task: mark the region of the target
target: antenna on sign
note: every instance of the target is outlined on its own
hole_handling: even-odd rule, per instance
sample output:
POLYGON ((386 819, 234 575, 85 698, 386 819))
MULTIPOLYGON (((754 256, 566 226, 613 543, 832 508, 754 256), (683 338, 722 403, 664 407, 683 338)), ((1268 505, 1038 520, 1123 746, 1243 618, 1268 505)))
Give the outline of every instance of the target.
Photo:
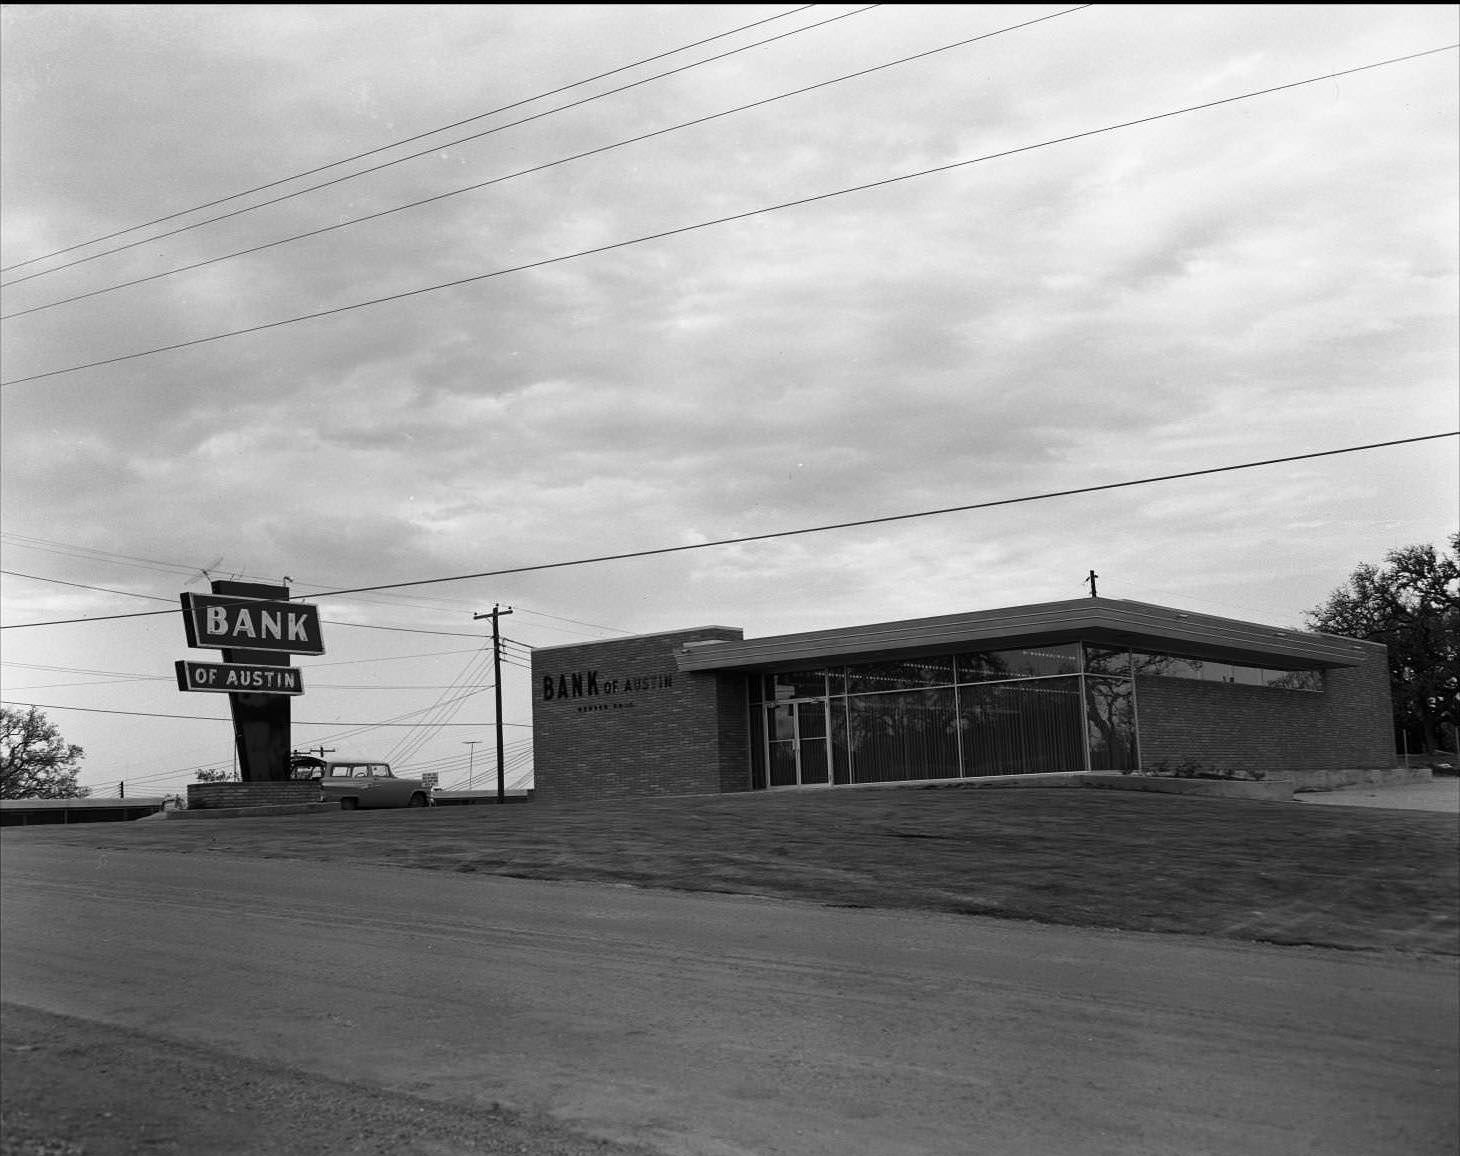
POLYGON ((1085 581, 1090 587, 1091 597, 1097 597, 1096 581, 1099 576, 1093 569, 1089 571, 1087 579, 1085 581))
POLYGON ((199 569, 197 576, 189 579, 189 585, 201 578, 211 582, 213 578, 213 571, 219 567, 223 560, 223 556, 219 556, 206 566, 199 569))

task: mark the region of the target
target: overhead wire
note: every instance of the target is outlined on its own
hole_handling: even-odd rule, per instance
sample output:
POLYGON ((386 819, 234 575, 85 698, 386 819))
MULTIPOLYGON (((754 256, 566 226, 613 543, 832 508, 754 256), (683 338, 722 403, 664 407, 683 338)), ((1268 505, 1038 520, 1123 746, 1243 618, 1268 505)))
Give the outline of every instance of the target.
POLYGON ((1 381, 3 388, 253 334, 385 304, 682 235, 913 180, 1147 124, 1319 83, 1330 83, 1337 78, 1407 62, 1460 48, 1459 42, 1162 112, 1041 141, 760 207, 635 237, 391 294, 102 359, 1 381))
MULTIPOLYGON (((413 765, 416 772, 435 769, 439 775, 455 777, 437 786, 438 791, 451 791, 464 789, 470 782, 469 776, 495 775, 495 759, 485 755, 475 759, 476 767, 469 766, 472 760, 465 756, 453 756, 447 759, 413 765)), ((529 737, 504 744, 503 770, 518 771, 531 756, 532 741, 529 737)))
MULTIPOLYGON (((107 551, 77 543, 69 543, 19 534, 11 531, 0 531, 0 540, 14 547, 118 565, 129 566, 166 573, 190 575, 193 579, 226 573, 233 580, 243 579, 265 583, 277 583, 278 579, 268 576, 250 574, 214 565, 208 567, 170 562, 107 551)), ((420 598, 408 601, 404 597, 387 593, 373 599, 360 599, 375 604, 452 611, 469 607, 472 603, 443 598, 420 598)), ((296 590, 337 588, 341 583, 291 578, 296 590)))
POLYGON ((611 627, 581 621, 576 619, 562 617, 531 609, 518 605, 513 607, 516 612, 573 624, 607 632, 629 634, 633 633, 620 628, 611 627))
MULTIPOLYGON (((321 592, 310 596, 316 599, 392 589, 417 587, 666 555, 814 534, 1036 502, 1311 460, 1456 437, 1460 437, 1460 430, 1442 432, 1186 471, 975 502, 946 507, 698 542, 408 581, 321 592)), ((87 623, 120 618, 152 616, 180 611, 151 611, 128 615, 103 616, 3 625, 0 630, 87 623)))
POLYGON ((178 274, 344 229, 492 186, 697 126, 909 63, 1089 8, 1093 4, 1083 4, 1073 7, 806 86, 539 164, 390 208, 126 281, 0 315, 0 320, 8 320, 147 283, 178 274))
POLYGON ((827 19, 649 77, 501 125, 450 141, 442 142, 420 151, 269 199, 246 207, 234 210, 149 237, 126 243, 105 251, 65 262, 48 269, 0 283, 0 288, 7 288, 69 268, 225 220, 425 156, 438 154, 443 150, 612 96, 773 42, 864 13, 882 5, 872 4, 827 19))
POLYGON ((0 268, 1 274, 132 232, 200 211, 347 164, 495 115, 571 90, 712 42, 806 11, 816 5, 807 4, 609 70, 451 123, 362 152, 181 210, 0 268))
MULTIPOLYGON (((64 710, 135 717, 163 718, 190 721, 230 722, 231 719, 218 716, 207 716, 86 707, 62 704, 31 703, 6 698, 1 700, 5 705, 46 710, 64 710)), ((357 722, 291 720, 291 726, 329 727, 333 726, 358 727, 361 731, 384 727, 420 727, 420 722, 357 722)), ((462 696, 462 700, 493 689, 490 685, 471 690, 462 696)), ((430 724, 434 726, 480 726, 480 723, 464 723, 442 722, 430 724)), ((530 726, 530 724, 503 722, 503 726, 530 726)), ((335 741, 327 737, 324 741, 335 741)))
POLYGON ((387 753, 387 762, 404 763, 430 738, 434 727, 453 718, 457 714, 464 699, 448 697, 462 688, 479 684, 489 675, 491 654, 489 645, 484 644, 464 665, 462 670, 449 688, 441 692, 436 703, 426 710, 418 723, 418 728, 403 735, 387 753))
MULTIPOLYGON (((176 597, 172 598, 81 583, 19 572, 7 569, 0 569, 0 574, 19 578, 161 602, 176 602, 176 597)), ((343 620, 321 618, 322 623, 333 626, 467 638, 481 638, 482 634, 462 631, 456 632, 413 627, 393 626, 352 622, 343 620)), ((176 612, 182 613, 181 605, 176 612)))

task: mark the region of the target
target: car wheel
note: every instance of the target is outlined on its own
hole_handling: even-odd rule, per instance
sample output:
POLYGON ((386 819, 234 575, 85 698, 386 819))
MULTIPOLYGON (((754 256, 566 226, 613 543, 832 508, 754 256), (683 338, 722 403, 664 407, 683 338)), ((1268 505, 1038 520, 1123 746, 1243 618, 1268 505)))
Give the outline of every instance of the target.
POLYGON ((353 810, 357 809, 359 801, 357 797, 346 797, 341 799, 341 808, 344 810, 353 810))
POLYGON ((426 795, 420 791, 412 794, 409 802, 409 806, 414 807, 424 807, 428 805, 429 801, 426 795))

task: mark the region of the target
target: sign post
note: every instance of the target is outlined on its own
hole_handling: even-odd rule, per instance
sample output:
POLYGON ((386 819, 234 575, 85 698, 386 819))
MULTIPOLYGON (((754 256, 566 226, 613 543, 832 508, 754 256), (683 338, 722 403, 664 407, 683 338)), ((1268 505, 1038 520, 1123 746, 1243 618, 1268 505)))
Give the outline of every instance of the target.
POLYGON ((290 697, 303 693, 302 672, 288 664, 290 654, 324 654, 318 608, 289 601, 288 587, 214 579, 211 594, 184 592, 181 597, 188 646, 221 649, 223 664, 179 660, 175 666, 180 691, 228 693, 242 782, 286 781, 289 777, 290 725, 290 697))

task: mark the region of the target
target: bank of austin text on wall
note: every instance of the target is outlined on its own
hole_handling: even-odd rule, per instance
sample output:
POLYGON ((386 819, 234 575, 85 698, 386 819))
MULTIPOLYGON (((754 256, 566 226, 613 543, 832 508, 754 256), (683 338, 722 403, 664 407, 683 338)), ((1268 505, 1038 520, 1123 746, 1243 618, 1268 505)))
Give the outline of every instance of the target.
POLYGON ((673 685, 672 676, 666 674, 604 678, 597 669, 542 676, 541 689, 542 701, 597 699, 607 698, 614 701, 585 704, 578 707, 578 713, 632 707, 633 703, 622 699, 625 695, 668 688, 673 685))

